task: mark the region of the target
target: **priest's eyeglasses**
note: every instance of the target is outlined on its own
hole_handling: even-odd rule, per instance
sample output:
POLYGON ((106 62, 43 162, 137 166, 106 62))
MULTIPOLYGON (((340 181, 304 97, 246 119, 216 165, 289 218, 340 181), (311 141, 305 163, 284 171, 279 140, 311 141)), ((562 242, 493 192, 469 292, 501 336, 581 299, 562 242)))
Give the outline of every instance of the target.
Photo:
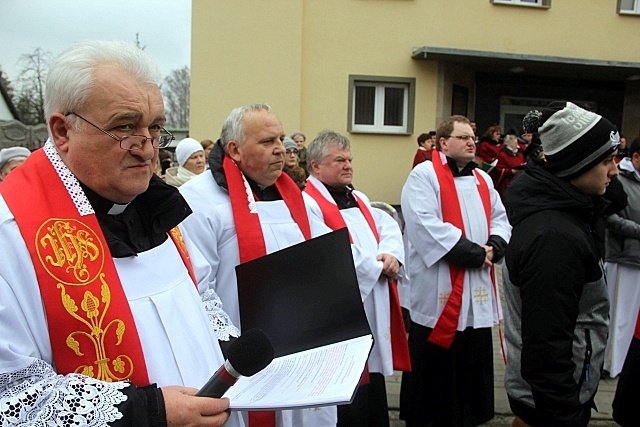
POLYGON ((475 137, 471 135, 442 135, 446 138, 455 138, 464 142, 466 142, 470 140, 475 140, 475 137))
POLYGON ((99 130, 113 139, 119 142, 121 149, 128 150, 138 150, 143 148, 145 143, 150 139, 151 143, 154 148, 166 148, 175 138, 172 134, 162 127, 160 125, 158 130, 150 129, 150 133, 159 133, 159 135, 150 138, 143 135, 129 135, 121 138, 99 127, 83 117, 76 113, 72 112, 65 115, 67 116, 72 114, 99 130))

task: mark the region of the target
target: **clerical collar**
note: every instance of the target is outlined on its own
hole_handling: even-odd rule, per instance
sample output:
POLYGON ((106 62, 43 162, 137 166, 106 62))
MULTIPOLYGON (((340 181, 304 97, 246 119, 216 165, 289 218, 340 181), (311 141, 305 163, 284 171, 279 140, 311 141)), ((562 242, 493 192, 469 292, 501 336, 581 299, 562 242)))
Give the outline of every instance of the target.
POLYGON ((357 202, 353 194, 353 186, 333 187, 323 183, 327 190, 334 200, 337 205, 339 209, 346 209, 354 207, 357 207, 357 202))
POLYGON ((104 235, 112 256, 116 258, 121 258, 135 255, 158 246, 167 240, 167 232, 181 222, 191 213, 191 209, 176 188, 167 184, 160 178, 154 175, 151 179, 147 191, 137 196, 131 203, 124 205, 115 204, 96 193, 85 185, 81 183, 83 189, 96 214, 96 216, 104 235))
POLYGON ((129 204, 121 205, 115 203, 103 197, 82 183, 80 184, 84 192, 96 213, 100 213, 112 215, 117 215, 123 212, 129 204))
POLYGON ((107 213, 107 214, 112 215, 117 215, 122 213, 126 209, 129 204, 130 203, 124 204, 118 204, 114 203, 107 213))
POLYGON ((447 156, 447 163, 455 178, 456 177, 469 176, 473 174, 473 171, 477 166, 475 162, 471 161, 464 166, 463 168, 459 168, 456 161, 452 158, 447 156))

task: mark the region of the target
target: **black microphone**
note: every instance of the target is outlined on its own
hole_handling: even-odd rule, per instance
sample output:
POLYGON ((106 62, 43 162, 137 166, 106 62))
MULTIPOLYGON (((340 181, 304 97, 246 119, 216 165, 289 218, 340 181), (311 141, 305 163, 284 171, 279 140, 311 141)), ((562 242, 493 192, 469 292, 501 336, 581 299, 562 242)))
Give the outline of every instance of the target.
POLYGON ((263 369, 274 359, 274 349, 270 341, 261 329, 251 329, 241 335, 238 339, 231 343, 227 351, 228 355, 227 359, 223 365, 219 368, 202 388, 197 392, 196 396, 219 398, 234 384, 235 384, 240 376, 251 376, 263 369))

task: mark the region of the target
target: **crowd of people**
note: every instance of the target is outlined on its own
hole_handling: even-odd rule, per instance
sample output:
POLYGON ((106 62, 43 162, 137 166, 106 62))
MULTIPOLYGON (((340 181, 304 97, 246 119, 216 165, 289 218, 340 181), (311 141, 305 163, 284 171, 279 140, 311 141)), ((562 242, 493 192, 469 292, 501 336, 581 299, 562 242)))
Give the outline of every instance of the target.
POLYGON ((4 249, 0 267, 0 425, 173 426, 389 426, 385 377, 402 370, 401 415, 407 426, 478 426, 494 418, 493 328, 505 321, 505 386, 516 426, 587 426, 601 376, 620 376, 612 413, 620 425, 633 425, 638 416, 636 390, 640 375, 640 294, 636 288, 640 264, 640 138, 623 147, 616 127, 605 118, 568 101, 556 102, 526 115, 518 135, 493 125, 478 139, 474 122, 458 114, 442 120, 435 131, 420 134, 412 169, 401 191, 402 224, 353 186, 354 170, 349 138, 331 130, 320 131, 309 143, 302 131, 286 136, 283 124, 268 104, 253 104, 232 109, 216 141, 184 138, 175 146, 175 156, 166 149, 176 138, 167 130, 157 65, 143 51, 128 43, 87 41, 72 46, 55 60, 47 77, 45 111, 50 137, 41 149, 7 148, 0 151, 0 236, 4 249), (359 290, 374 342, 362 379, 350 404, 272 411, 230 411, 228 398, 196 397, 196 392, 224 362, 226 349, 243 331, 235 266, 344 227, 348 229, 359 290), (496 268, 502 268, 503 284, 497 283, 496 268), (506 293, 504 316, 499 291, 506 293))
MULTIPOLYGON (((542 425, 588 425, 599 380, 606 374, 620 379, 612 409, 615 420, 622 425, 634 425, 638 412, 630 397, 639 379, 640 294, 636 286, 640 275, 638 258, 640 221, 638 199, 640 176, 640 137, 627 147, 624 139, 607 119, 569 102, 555 102, 540 112, 535 110, 525 115, 520 136, 512 131, 503 136, 499 125, 490 126, 473 148, 473 131, 452 128, 441 130, 446 138, 467 139, 468 158, 451 168, 458 193, 473 154, 472 170, 485 169, 486 184, 476 177, 478 189, 487 184, 500 194, 499 200, 490 202, 491 209, 504 209, 511 234, 501 251, 493 245, 493 253, 505 256, 502 275, 505 298, 505 388, 515 418, 513 426, 542 425)), ((477 372, 483 346, 476 341, 473 362, 466 359, 468 346, 461 356, 454 351, 447 355, 448 366, 434 355, 424 358, 423 365, 434 369, 429 363, 440 362, 434 372, 422 373, 418 355, 434 349, 427 344, 455 294, 458 306, 466 307, 463 296, 485 295, 489 303, 493 294, 473 290, 473 283, 451 271, 450 284, 461 280, 466 286, 460 298, 452 285, 439 317, 422 315, 427 294, 432 291, 431 301, 442 299, 443 292, 436 293, 434 273, 419 272, 417 281, 411 273, 413 265, 410 255, 407 267, 412 292, 410 345, 413 371, 402 378, 413 387, 405 393, 412 399, 431 392, 420 405, 401 396, 401 414, 406 414, 407 425, 460 425, 459 416, 475 426, 484 420, 475 400, 480 394, 489 409, 493 406, 493 391, 485 385, 477 372), (440 408, 461 408, 444 421, 420 412, 418 422, 410 408, 422 407, 433 404, 432 414, 447 416, 440 408), (412 380, 417 374, 434 381, 453 374, 432 390, 420 380, 412 380), (419 289, 421 280, 429 283, 430 287, 419 289), (462 393, 463 387, 476 393, 462 393)), ((471 207, 471 194, 449 200, 454 191, 432 190, 440 197, 429 196, 432 187, 446 185, 442 179, 418 180, 426 173, 437 174, 439 162, 434 165, 414 167, 403 190, 402 211, 407 220, 406 237, 409 252, 430 238, 435 239, 417 258, 427 260, 429 268, 436 268, 438 256, 431 253, 447 242, 436 225, 456 223, 446 219, 443 206, 461 204, 465 227, 482 216, 471 207), (435 224, 415 229, 411 224, 416 211, 435 224), (431 197, 431 202, 440 201, 444 213, 425 209, 427 201, 419 202, 419 197, 431 197), (410 208, 420 202, 422 209, 410 208), (429 235, 416 235, 422 229, 429 235)), ((443 257, 449 267, 479 268, 480 258, 471 266, 472 254, 451 250, 443 257)), ((482 313, 477 308, 460 317, 454 343, 464 346, 464 320, 476 320, 482 313)), ((452 162, 445 138, 435 150, 446 154, 448 163, 452 162)), ((466 118, 458 117, 460 124, 470 123, 466 118)), ((472 333, 479 334, 482 328, 475 326, 472 333)), ((464 237, 468 230, 458 227, 464 237)), ((431 155, 428 164, 438 159, 431 155)), ((421 146, 425 133, 417 141, 421 146)))

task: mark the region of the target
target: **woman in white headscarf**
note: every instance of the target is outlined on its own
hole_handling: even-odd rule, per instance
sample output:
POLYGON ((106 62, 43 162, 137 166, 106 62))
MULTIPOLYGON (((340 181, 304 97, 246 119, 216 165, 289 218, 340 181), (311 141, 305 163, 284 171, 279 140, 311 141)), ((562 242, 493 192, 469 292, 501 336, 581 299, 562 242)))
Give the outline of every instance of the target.
POLYGON ((193 177, 202 173, 205 169, 206 162, 203 148, 199 141, 192 138, 185 138, 179 142, 176 148, 176 156, 179 166, 170 168, 166 170, 166 182, 172 186, 179 187, 193 177))
POLYGON ((0 151, 0 182, 14 169, 26 160, 26 159, 30 154, 30 150, 24 147, 20 147, 16 146, 16 147, 5 148, 0 151))

